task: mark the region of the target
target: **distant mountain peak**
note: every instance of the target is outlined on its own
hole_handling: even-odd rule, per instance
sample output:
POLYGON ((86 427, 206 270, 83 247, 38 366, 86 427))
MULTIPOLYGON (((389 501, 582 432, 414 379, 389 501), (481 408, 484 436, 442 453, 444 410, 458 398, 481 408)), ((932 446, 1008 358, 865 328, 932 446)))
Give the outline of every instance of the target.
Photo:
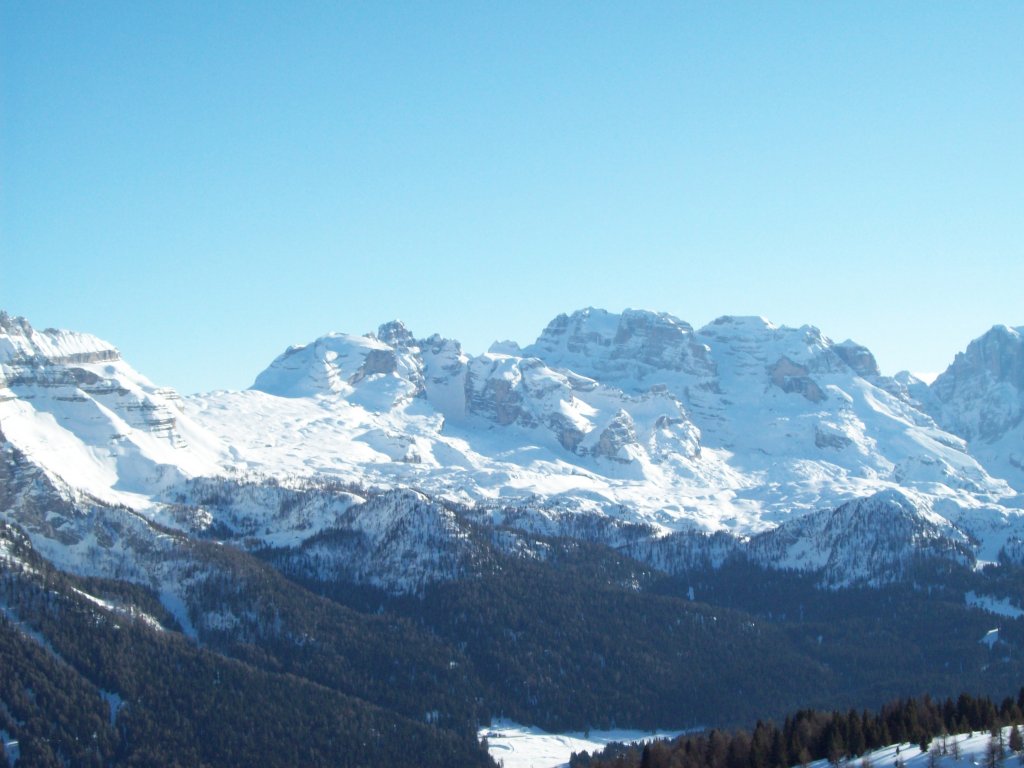
POLYGON ((406 348, 415 345, 416 341, 414 335, 401 320, 395 319, 379 326, 376 336, 379 340, 388 345, 397 348, 406 348))
POLYGON ((0 332, 12 334, 30 335, 33 330, 32 326, 27 319, 21 316, 13 316, 3 310, 0 310, 0 332))
POLYGON ((775 330, 779 327, 763 316, 755 315, 746 316, 740 315, 724 315, 718 317, 709 324, 713 326, 733 326, 742 327, 759 330, 775 330))
POLYGON ((1024 491, 1024 329, 997 324, 969 344, 965 351, 958 353, 950 366, 930 386, 930 397, 926 405, 940 426, 968 441, 972 450, 990 470, 1007 479, 1016 489, 1024 491))
POLYGON ((64 364, 112 361, 120 360, 120 354, 114 346, 90 334, 49 328, 42 331, 36 330, 24 317, 16 316, 0 311, 0 363, 12 363, 17 360, 26 361, 30 359, 44 360, 56 365, 64 364))

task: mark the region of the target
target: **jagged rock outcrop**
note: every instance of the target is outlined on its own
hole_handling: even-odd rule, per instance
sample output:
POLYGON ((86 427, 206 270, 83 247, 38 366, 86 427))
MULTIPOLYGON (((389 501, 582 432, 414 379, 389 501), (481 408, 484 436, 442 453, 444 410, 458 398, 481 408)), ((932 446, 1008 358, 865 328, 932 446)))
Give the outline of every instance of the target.
POLYGON ((881 374, 873 354, 865 347, 850 340, 833 345, 832 349, 846 365, 858 375, 865 378, 881 376, 881 374))
POLYGON ((618 461, 628 461, 629 457, 623 454, 625 448, 638 445, 637 435, 634 422, 627 412, 621 409, 602 431, 594 448, 594 454, 618 461))
POLYGON ((970 449, 992 473, 1004 478, 1019 490, 1024 491, 1024 329, 998 325, 970 343, 964 352, 958 353, 952 364, 932 384, 925 405, 943 428, 965 439, 970 449))
POLYGON ((809 371, 807 367, 795 363, 784 356, 769 368, 770 379, 772 384, 787 393, 797 393, 813 403, 819 403, 827 397, 818 385, 809 376, 809 371))
POLYGON ((570 369, 580 374, 600 380, 613 377, 620 382, 627 378, 639 388, 647 375, 659 371, 674 371, 699 376, 709 376, 715 373, 706 348, 697 341, 690 325, 668 314, 636 310, 626 310, 618 315, 600 309, 588 308, 569 315, 561 314, 549 323, 535 343, 525 348, 523 354, 539 357, 553 367, 570 369))
POLYGON ((92 335, 51 329, 37 331, 24 319, 0 313, 0 419, 10 442, 29 454, 40 456, 44 467, 74 486, 107 499, 115 499, 118 491, 144 492, 186 476, 217 471, 215 440, 181 413, 181 400, 175 392, 152 384, 123 361, 116 348, 92 335))
POLYGON ((938 409, 937 418, 942 425, 970 441, 993 442, 1021 423, 1024 408, 1024 330, 1000 326, 996 326, 981 337, 971 342, 966 351, 958 354, 949 368, 935 380, 931 387, 938 409))

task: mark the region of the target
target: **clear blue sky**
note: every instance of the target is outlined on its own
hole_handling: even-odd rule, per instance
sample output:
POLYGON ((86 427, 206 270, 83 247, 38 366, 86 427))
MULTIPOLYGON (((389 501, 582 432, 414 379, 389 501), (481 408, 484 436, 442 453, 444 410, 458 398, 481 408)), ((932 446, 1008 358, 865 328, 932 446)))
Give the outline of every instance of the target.
POLYGON ((699 326, 723 314, 760 314, 787 325, 813 324, 838 341, 851 336, 874 350, 884 370, 940 371, 967 342, 995 323, 1024 323, 1024 2, 724 3, 713 2, 231 3, 0 2, 0 306, 37 324, 89 331, 117 344, 131 363, 155 381, 187 391, 245 387, 284 348, 335 330, 363 333, 399 316, 419 335, 441 332, 480 353, 496 338, 530 342, 555 314, 588 306, 666 310, 699 326))

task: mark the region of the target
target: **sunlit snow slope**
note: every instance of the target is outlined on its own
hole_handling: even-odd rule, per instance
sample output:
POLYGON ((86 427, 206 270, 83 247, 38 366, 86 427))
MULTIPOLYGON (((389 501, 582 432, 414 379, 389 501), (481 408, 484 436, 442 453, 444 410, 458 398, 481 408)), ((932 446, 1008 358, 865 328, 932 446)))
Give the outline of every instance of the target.
POLYGON ((952 516, 1017 506, 1016 493, 1001 477, 993 477, 968 453, 965 440, 940 428, 899 380, 881 376, 870 351, 852 342, 834 343, 813 327, 781 328, 761 318, 724 317, 699 330, 670 315, 635 310, 617 314, 588 308, 553 320, 534 344, 522 349, 511 343, 495 344, 488 353, 472 358, 454 341, 435 336, 420 340, 397 321, 366 336, 332 334, 281 354, 256 380, 253 390, 187 398, 186 413, 232 448, 239 467, 270 474, 325 473, 368 485, 411 486, 433 495, 468 501, 538 500, 550 507, 587 510, 675 529, 697 528, 748 533, 769 528, 792 516, 897 487, 925 509, 952 516))
POLYGON ((2 437, 72 488, 106 500, 138 505, 159 488, 191 476, 222 472, 217 440, 181 413, 181 400, 173 390, 157 387, 123 361, 115 348, 91 335, 66 331, 33 329, 26 321, 0 312, 0 428, 2 437))

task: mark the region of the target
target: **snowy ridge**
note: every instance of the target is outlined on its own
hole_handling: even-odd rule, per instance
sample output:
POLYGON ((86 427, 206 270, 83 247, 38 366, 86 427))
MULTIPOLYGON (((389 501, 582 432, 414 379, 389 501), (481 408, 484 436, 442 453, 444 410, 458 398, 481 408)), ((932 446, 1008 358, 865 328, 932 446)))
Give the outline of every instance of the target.
POLYGON ((149 495, 157 488, 189 476, 218 473, 217 441, 181 413, 181 400, 174 391, 155 386, 124 362, 115 348, 90 335, 54 330, 36 331, 23 319, 0 314, 0 426, 7 441, 38 460, 41 466, 76 489, 116 502, 131 502, 133 494, 149 495))
POLYGON ((811 513, 758 536, 751 542, 750 555, 753 560, 769 567, 782 568, 819 573, 823 584, 835 587, 857 583, 879 585, 902 577, 917 558, 929 558, 951 560, 962 565, 973 565, 975 561, 969 537, 945 519, 914 503, 899 491, 883 491, 871 497, 845 503, 834 509, 811 513))
POLYGON ((404 326, 392 322, 365 338, 333 334, 280 356, 247 393, 217 393, 188 399, 186 411, 235 450, 241 469, 266 473, 325 473, 368 485, 417 488, 427 493, 465 502, 538 498, 566 509, 610 515, 671 530, 697 529, 757 533, 793 516, 890 489, 908 489, 932 503, 942 500, 961 508, 991 507, 1016 494, 1003 480, 990 476, 967 451, 964 440, 943 430, 920 408, 905 383, 880 376, 871 352, 851 341, 835 344, 813 327, 781 328, 761 318, 723 317, 699 331, 669 315, 637 311, 616 314, 588 309, 554 319, 535 344, 522 349, 507 342, 478 357, 465 356, 457 342, 434 336, 418 341, 404 326))
MULTIPOLYGON (((813 326, 787 328, 756 317, 722 317, 700 330, 663 312, 584 310, 554 319, 534 344, 522 349, 509 341, 473 358, 457 342, 435 335, 420 340, 398 320, 364 336, 334 333, 280 354, 246 392, 218 392, 181 399, 132 370, 112 346, 85 334, 34 330, 25 320, 0 316, 3 387, 0 391, 0 434, 27 478, 40 471, 70 510, 59 536, 24 493, 8 506, 58 561, 111 563, 89 533, 112 508, 124 519, 114 527, 141 542, 162 528, 292 553, 289 566, 313 576, 330 572, 399 592, 477 568, 490 549, 538 554, 530 536, 576 538, 608 544, 665 571, 717 565, 738 553, 770 566, 812 571, 832 586, 898 577, 920 555, 966 563, 1024 559, 1022 496, 970 454, 975 441, 941 429, 930 392, 910 376, 883 378, 869 350, 851 341, 834 343, 813 326), (474 526, 500 526, 501 535, 481 535, 474 526), (89 518, 90 498, 105 512, 89 518)), ((970 372, 993 354, 958 356, 955 379, 1017 387, 1017 331, 998 331, 999 363, 981 378, 970 372)), ((935 383, 949 403, 980 387, 935 383)), ((1012 424, 998 439, 1014 441, 1012 424)))
POLYGON ((990 472, 1004 478, 1019 491, 1024 491, 1024 329, 998 325, 971 343, 933 383, 926 405, 943 427, 966 440, 972 453, 978 457, 990 472))

